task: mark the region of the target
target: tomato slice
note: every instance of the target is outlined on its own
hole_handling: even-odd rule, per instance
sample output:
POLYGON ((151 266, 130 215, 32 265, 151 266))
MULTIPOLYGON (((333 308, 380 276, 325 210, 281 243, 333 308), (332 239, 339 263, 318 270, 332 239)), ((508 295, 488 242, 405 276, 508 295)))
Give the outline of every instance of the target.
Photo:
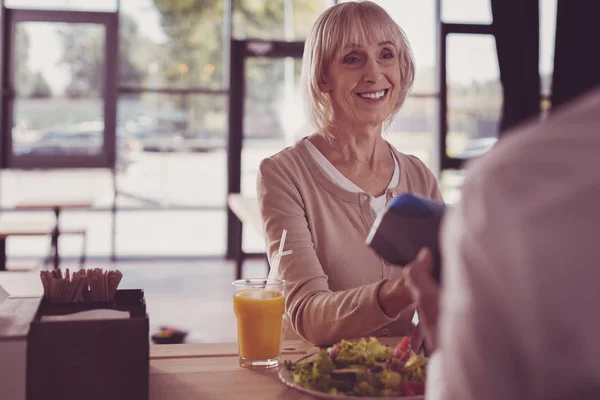
POLYGON ((397 359, 401 362, 405 362, 409 359, 410 355, 410 337, 406 336, 407 337, 403 337, 403 338, 400 342, 395 348, 392 356, 397 359))
POLYGON ((425 393, 425 387, 424 383, 420 382, 412 381, 410 382, 403 382, 402 381, 401 386, 403 393, 404 396, 413 396, 424 395, 425 393))
POLYGON ((399 344, 396 347, 396 349, 400 349, 405 350, 409 349, 410 343, 410 337, 408 336, 404 336, 406 337, 403 337, 399 344))

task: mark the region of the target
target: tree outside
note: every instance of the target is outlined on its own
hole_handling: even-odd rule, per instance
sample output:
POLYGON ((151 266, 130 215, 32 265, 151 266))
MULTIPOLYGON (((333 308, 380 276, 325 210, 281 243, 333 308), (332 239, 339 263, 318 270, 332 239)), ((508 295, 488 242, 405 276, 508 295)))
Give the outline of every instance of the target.
MULTIPOLYGON (((119 85, 131 87, 151 87, 223 89, 223 0, 149 0, 149 5, 155 7, 158 15, 159 26, 167 40, 158 42, 140 33, 137 15, 121 11, 119 25, 119 85)), ((99 110, 102 94, 104 71, 105 32, 103 27, 92 24, 61 24, 57 34, 62 52, 59 64, 67 69, 69 77, 63 93, 52 93, 42 74, 38 76, 27 67, 30 39, 26 29, 17 26, 17 79, 18 96, 25 98, 32 96, 38 99, 51 95, 77 101, 78 107, 88 103, 95 110, 99 110)), ((164 125, 163 133, 179 134, 187 138, 226 137, 227 96, 144 93, 121 95, 119 102, 119 118, 125 123, 131 120, 153 120, 145 125, 145 132, 160 131, 159 125, 164 125)), ((246 109, 248 133, 256 136, 281 137, 281 101, 284 72, 283 60, 256 59, 251 62, 247 70, 247 96, 246 109)), ((284 4, 283 0, 233 0, 233 37, 239 39, 250 38, 284 40, 284 4)), ((303 40, 314 21, 325 7, 325 0, 294 0, 294 40, 303 40)), ((50 120, 44 118, 34 124, 42 126, 52 125, 50 120)), ((296 81, 300 68, 294 68, 296 81)), ((68 117, 78 119, 74 114, 68 117)), ((29 105, 22 104, 22 109, 29 105)))
POLYGON ((26 29, 21 23, 16 26, 15 45, 15 89, 19 98, 28 97, 31 91, 33 74, 28 64, 30 45, 30 36, 26 29))
MULTIPOLYGON (((105 30, 100 26, 89 24, 71 24, 59 32, 63 53, 61 62, 69 68, 71 76, 71 80, 64 93, 71 98, 80 98, 99 97, 102 93, 105 62, 105 30)), ((126 14, 121 14, 120 23, 119 62, 119 80, 122 85, 141 86, 147 76, 146 64, 147 60, 136 49, 147 48, 151 43, 139 35, 137 24, 133 18, 126 14)))
MULTIPOLYGON (((160 15, 160 23, 169 41, 165 49, 167 56, 162 59, 161 70, 166 84, 175 87, 200 87, 221 90, 223 77, 222 34, 223 0, 153 0, 160 15)), ((247 99, 246 104, 247 125, 258 128, 249 130, 263 136, 280 136, 280 128, 278 119, 281 96, 279 88, 284 80, 284 66, 282 60, 264 60, 253 60, 246 70, 247 99)), ((232 36, 237 39, 249 39, 284 40, 284 0, 232 0, 232 36)), ((181 97, 176 105, 186 116, 185 136, 190 137, 209 134, 225 134, 224 129, 220 132, 211 132, 205 128, 211 116, 224 122, 226 113, 222 102, 208 96, 197 96, 192 98, 181 97)), ((324 1, 308 0, 295 0, 293 4, 294 20, 294 36, 296 40, 304 40, 311 25, 325 7, 324 1)))
POLYGON ((33 82, 31 91, 29 95, 30 98, 37 99, 49 98, 52 97, 52 91, 48 83, 42 73, 38 71, 34 76, 32 82, 33 82))

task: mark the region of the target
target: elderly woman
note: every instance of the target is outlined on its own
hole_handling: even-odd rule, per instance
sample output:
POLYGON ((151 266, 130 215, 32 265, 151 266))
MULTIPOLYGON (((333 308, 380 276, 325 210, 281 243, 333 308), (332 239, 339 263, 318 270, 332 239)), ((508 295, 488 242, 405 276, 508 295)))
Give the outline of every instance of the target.
POLYGON ((270 260, 276 255, 283 229, 288 230, 284 249, 294 253, 280 259, 278 274, 288 285, 286 312, 293 328, 299 335, 317 345, 330 344, 342 339, 367 335, 386 336, 409 334, 414 310, 413 301, 399 269, 387 263, 364 244, 377 213, 397 194, 411 192, 441 201, 435 177, 418 158, 399 152, 382 137, 383 127, 392 120, 403 103, 413 82, 414 66, 409 46, 403 32, 382 8, 371 2, 347 2, 328 8, 317 20, 306 42, 303 59, 302 82, 310 118, 316 128, 315 133, 261 162, 258 180, 258 194, 270 260))

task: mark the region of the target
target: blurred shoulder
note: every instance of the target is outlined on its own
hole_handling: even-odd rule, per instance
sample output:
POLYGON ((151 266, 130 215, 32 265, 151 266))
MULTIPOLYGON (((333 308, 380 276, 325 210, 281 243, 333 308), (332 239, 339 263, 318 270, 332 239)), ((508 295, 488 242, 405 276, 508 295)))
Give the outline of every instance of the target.
POLYGON ((270 156, 265 158, 260 162, 258 170, 258 179, 259 185, 268 185, 277 182, 281 185, 289 185, 300 186, 305 184, 310 177, 314 162, 312 162, 306 146, 303 142, 306 139, 300 139, 296 143, 281 150, 270 156))

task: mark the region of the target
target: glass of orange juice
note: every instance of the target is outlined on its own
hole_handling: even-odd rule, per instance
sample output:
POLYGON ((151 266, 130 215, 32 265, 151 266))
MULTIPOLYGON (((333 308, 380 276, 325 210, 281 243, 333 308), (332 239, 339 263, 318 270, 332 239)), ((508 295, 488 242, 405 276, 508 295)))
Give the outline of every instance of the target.
POLYGON ((235 292, 233 300, 237 322, 239 361, 241 366, 248 367, 268 368, 278 366, 281 353, 282 332, 285 302, 285 281, 277 280, 267 283, 266 279, 243 279, 234 281, 235 292))

